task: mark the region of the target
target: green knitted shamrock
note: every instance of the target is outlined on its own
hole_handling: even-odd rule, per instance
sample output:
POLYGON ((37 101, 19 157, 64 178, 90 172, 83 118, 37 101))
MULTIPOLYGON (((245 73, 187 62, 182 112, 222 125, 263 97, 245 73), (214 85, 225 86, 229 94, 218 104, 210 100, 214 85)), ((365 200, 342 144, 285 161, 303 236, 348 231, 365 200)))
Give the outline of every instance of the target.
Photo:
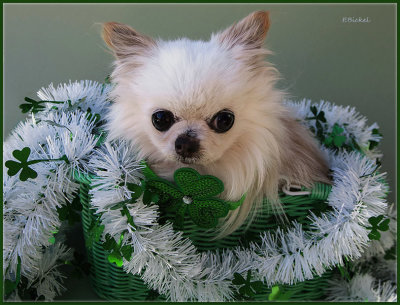
POLYGON ((174 175, 175 185, 168 181, 157 177, 148 167, 144 171, 145 176, 149 179, 145 182, 147 190, 159 194, 160 199, 160 203, 170 202, 169 210, 176 212, 175 224, 178 228, 182 228, 184 220, 185 214, 189 214, 194 223, 203 228, 212 228, 216 226, 218 222, 218 218, 225 217, 229 211, 238 207, 244 201, 245 195, 237 202, 224 201, 214 197, 223 192, 224 186, 221 180, 213 176, 207 175, 200 175, 196 170, 189 168, 182 168, 175 171, 174 175))
POLYGON ((368 235, 368 237, 372 240, 379 240, 381 236, 382 235, 378 232, 381 231, 386 231, 389 229, 389 225, 390 219, 386 218, 388 219, 383 220, 384 216, 385 215, 381 215, 374 217, 370 217, 368 220, 372 227, 367 227, 367 229, 371 229, 371 231, 368 235))

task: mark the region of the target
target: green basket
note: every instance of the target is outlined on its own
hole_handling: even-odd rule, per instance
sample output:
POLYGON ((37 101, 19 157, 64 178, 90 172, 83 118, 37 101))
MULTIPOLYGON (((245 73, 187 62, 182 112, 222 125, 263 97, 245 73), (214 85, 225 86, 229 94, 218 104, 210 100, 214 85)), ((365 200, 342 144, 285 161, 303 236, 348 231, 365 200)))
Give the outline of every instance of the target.
MULTIPOLYGON (((148 289, 145 283, 139 276, 126 273, 123 268, 109 262, 108 259, 108 254, 103 248, 101 242, 94 242, 91 248, 86 248, 88 261, 90 265, 90 278, 93 289, 100 298, 107 300, 141 301, 150 299, 152 295, 152 291, 148 289)), ((85 241, 87 240, 91 223, 97 219, 92 208, 90 210, 90 197, 89 193, 91 181, 91 176, 75 173, 75 178, 80 184, 79 196, 82 206, 82 222, 85 241)))
MULTIPOLYGON (((107 258, 108 254, 103 248, 101 242, 95 242, 91 248, 87 248, 88 261, 91 265, 90 278, 94 290, 99 297, 108 300, 142 301, 147 300, 164 301, 165 297, 159 295, 148 288, 139 275, 126 274, 123 269, 109 262, 107 258)), ((183 236, 191 239, 199 251, 216 250, 223 248, 232 248, 240 245, 244 246, 252 241, 257 242, 260 237, 260 232, 276 229, 277 225, 276 215, 269 209, 266 200, 256 218, 249 227, 245 224, 230 235, 218 240, 212 240, 216 235, 215 231, 203 229, 194 224, 190 218, 186 217, 184 223, 183 236)), ((309 223, 308 217, 310 210, 317 214, 329 208, 326 201, 332 187, 324 184, 315 184, 310 195, 292 196, 281 194, 280 199, 284 206, 285 214, 290 220, 295 219, 306 228, 309 223)), ((285 291, 291 291, 291 300, 315 300, 322 299, 332 273, 328 271, 324 275, 292 285, 281 285, 285 291)), ((91 180, 93 176, 75 173, 75 178, 80 184, 79 198, 82 204, 82 221, 85 240, 87 240, 90 224, 98 218, 90 207, 90 198, 91 180)), ((265 286, 264 290, 255 296, 256 301, 267 301, 272 288, 265 286)), ((160 222, 172 219, 175 215, 169 214, 162 214, 160 222)))

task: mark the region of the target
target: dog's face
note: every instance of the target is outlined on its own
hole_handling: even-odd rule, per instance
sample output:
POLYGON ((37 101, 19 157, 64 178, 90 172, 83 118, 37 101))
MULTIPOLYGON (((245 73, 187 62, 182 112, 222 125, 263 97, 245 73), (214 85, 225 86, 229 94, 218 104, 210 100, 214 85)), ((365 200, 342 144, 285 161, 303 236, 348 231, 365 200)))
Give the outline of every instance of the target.
POLYGON ((104 39, 113 50, 117 58, 116 67, 112 76, 116 86, 112 93, 115 104, 111 109, 109 130, 111 136, 127 138, 139 148, 141 156, 157 162, 164 161, 174 161, 178 163, 207 165, 236 152, 238 147, 245 145, 250 133, 257 134, 257 130, 271 117, 270 124, 274 122, 274 102, 278 97, 272 89, 275 80, 273 68, 266 68, 263 60, 266 50, 261 48, 269 26, 268 14, 264 12, 255 12, 223 32, 212 36, 210 41, 191 41, 187 39, 172 41, 155 41, 148 37, 139 34, 129 27, 121 24, 109 23, 104 26, 104 39), (270 97, 271 103, 266 103, 265 99, 266 95, 270 97))
POLYGON ((247 77, 245 71, 234 71, 242 68, 224 51, 210 43, 194 42, 186 40, 165 43, 159 47, 151 61, 140 67, 140 73, 134 76, 134 86, 132 83, 130 96, 135 96, 136 113, 132 113, 131 120, 140 122, 141 127, 136 131, 142 134, 139 138, 147 138, 146 144, 141 147, 147 156, 157 150, 157 159, 188 163, 207 164, 221 158, 225 151, 231 149, 245 129, 246 107, 248 97, 244 92, 247 86, 242 77, 247 77))

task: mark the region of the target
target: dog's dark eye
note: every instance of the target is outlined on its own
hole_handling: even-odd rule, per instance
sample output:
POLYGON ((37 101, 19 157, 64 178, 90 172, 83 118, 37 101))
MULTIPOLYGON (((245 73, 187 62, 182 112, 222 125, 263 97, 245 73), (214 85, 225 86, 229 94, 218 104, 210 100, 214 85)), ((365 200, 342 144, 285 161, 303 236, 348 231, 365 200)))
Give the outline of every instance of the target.
POLYGON ((165 110, 161 110, 154 113, 153 112, 152 119, 152 123, 155 128, 160 131, 166 131, 173 125, 175 121, 174 116, 170 111, 165 110))
POLYGON ((209 124, 210 128, 219 133, 223 133, 228 131, 233 126, 235 117, 233 113, 234 112, 232 112, 228 110, 222 110, 214 115, 209 124))

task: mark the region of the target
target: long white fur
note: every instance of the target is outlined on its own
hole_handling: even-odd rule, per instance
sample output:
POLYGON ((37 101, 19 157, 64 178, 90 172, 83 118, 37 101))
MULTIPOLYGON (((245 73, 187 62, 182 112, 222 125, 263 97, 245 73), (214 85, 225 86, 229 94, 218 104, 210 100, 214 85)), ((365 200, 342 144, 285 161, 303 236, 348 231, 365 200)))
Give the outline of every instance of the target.
POLYGON ((238 210, 232 211, 222 223, 220 237, 225 236, 240 227, 248 217, 255 217, 254 213, 264 197, 269 198, 273 206, 279 209, 278 190, 281 177, 285 176, 291 181, 308 186, 315 180, 327 181, 326 175, 327 169, 314 141, 305 128, 295 121, 282 103, 284 92, 274 88, 279 76, 276 69, 262 59, 270 53, 262 45, 269 27, 269 16, 267 12, 255 12, 224 31, 213 35, 209 41, 193 41, 185 38, 172 41, 154 40, 135 31, 128 26, 116 23, 104 24, 103 37, 117 57, 111 79, 115 85, 110 97, 115 101, 108 116, 109 139, 121 138, 129 140, 137 150, 140 158, 146 159, 159 176, 170 179, 177 168, 189 166, 204 174, 214 175, 224 182, 225 190, 222 197, 228 200, 238 200, 246 192, 246 200, 238 210), (188 165, 178 161, 174 146, 176 138, 189 129, 195 130, 201 145, 201 158, 188 165), (222 109, 230 109, 235 115, 235 123, 227 133, 216 133, 207 125, 207 120, 222 109), (155 129, 151 120, 152 113, 160 109, 170 110, 179 120, 167 132, 160 132, 155 129))

